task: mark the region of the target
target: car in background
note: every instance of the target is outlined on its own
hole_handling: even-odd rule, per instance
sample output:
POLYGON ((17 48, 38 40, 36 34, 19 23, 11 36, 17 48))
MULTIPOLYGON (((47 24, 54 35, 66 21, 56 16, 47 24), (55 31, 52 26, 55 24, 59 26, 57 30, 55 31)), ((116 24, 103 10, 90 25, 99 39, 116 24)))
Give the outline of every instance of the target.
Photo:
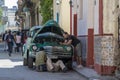
POLYGON ((54 61, 59 59, 63 61, 65 64, 71 68, 72 66, 72 59, 73 49, 71 45, 62 45, 58 43, 64 41, 64 39, 62 35, 64 31, 65 30, 61 29, 57 22, 56 22, 52 20, 51 20, 49 21, 45 24, 44 24, 42 28, 38 30, 34 37, 32 38, 31 43, 32 43, 29 47, 29 48, 25 54, 27 54, 24 57, 24 64, 28 64, 29 69, 30 68, 33 68, 33 64, 35 61, 36 52, 39 52, 41 47, 44 48, 45 51, 47 55, 48 56, 54 61))
MULTIPOLYGON (((27 30, 23 30, 23 32, 26 32, 27 38, 26 42, 24 43, 22 51, 22 55, 26 57, 27 52, 30 48, 30 45, 33 44, 32 41, 31 41, 37 31, 41 28, 43 27, 41 26, 33 26, 29 31, 27 30)), ((27 65, 27 61, 26 63, 25 61, 23 65, 27 65)), ((26 61, 28 60, 23 60, 26 61)), ((25 57, 24 59, 26 59, 25 57)))

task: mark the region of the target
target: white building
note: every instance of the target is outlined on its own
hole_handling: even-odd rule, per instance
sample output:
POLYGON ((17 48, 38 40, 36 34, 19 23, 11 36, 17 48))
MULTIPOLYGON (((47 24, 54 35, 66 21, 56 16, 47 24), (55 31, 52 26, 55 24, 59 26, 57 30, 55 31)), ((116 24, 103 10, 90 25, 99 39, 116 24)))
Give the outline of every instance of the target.
POLYGON ((82 58, 85 63, 86 61, 86 66, 94 68, 99 74, 108 75, 108 74, 112 74, 115 70, 116 69, 119 58, 118 43, 120 40, 118 40, 118 33, 119 31, 119 36, 120 34, 120 30, 118 31, 118 26, 119 26, 120 28, 120 21, 118 25, 118 21, 117 8, 120 12, 120 7, 119 9, 120 4, 120 0, 72 0, 73 5, 72 8, 72 28, 71 32, 72 34, 77 36, 81 41, 82 45, 82 58))
POLYGON ((15 6, 12 8, 10 8, 8 9, 6 14, 8 18, 7 27, 6 29, 17 30, 18 30, 18 26, 16 24, 15 17, 15 13, 17 9, 15 6))
POLYGON ((0 6, 4 5, 5 0, 0 0, 0 6))

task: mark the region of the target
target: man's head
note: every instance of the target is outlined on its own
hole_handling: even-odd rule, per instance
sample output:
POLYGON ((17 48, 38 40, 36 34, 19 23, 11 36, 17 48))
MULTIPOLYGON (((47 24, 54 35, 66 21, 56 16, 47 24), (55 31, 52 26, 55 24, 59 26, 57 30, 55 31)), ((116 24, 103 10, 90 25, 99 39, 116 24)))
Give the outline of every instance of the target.
POLYGON ((66 32, 64 32, 63 35, 64 38, 68 38, 69 34, 66 32))

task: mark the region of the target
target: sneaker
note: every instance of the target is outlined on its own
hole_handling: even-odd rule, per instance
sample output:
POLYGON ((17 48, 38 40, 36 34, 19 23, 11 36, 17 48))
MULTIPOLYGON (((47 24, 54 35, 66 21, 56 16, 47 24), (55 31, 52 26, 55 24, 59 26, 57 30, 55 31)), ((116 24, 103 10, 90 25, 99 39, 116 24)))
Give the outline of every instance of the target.
POLYGON ((68 68, 67 70, 67 67, 66 67, 62 70, 64 73, 67 72, 68 68))
POLYGON ((83 68, 83 66, 82 65, 78 65, 77 68, 83 68))

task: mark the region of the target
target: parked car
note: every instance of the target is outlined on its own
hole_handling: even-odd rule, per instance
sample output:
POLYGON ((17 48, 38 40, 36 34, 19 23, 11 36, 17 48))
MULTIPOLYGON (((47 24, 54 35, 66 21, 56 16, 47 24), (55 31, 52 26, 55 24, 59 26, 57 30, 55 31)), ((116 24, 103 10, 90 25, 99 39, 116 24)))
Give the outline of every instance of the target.
MULTIPOLYGON (((34 26, 28 31, 29 30, 24 30, 22 31, 26 32, 27 36, 28 36, 25 44, 23 45, 22 54, 24 58, 25 59, 27 59, 27 51, 28 51, 30 46, 32 43, 31 41, 36 32, 41 28, 43 27, 41 26, 34 26), (26 58, 25 58, 25 57, 26 57, 26 58)), ((23 62, 25 63, 22 65, 27 65, 27 62, 23 62)), ((26 61, 28 61, 27 60, 23 60, 26 61)))
POLYGON ((29 47, 28 49, 27 47, 27 52, 25 53, 24 60, 24 64, 28 64, 28 67, 31 68, 33 67, 33 63, 35 60, 36 52, 39 52, 41 47, 43 47, 44 48, 47 55, 53 60, 59 60, 57 59, 63 60, 65 64, 71 68, 72 66, 72 59, 73 49, 71 45, 62 45, 58 43, 65 40, 64 39, 62 35, 63 31, 64 32, 55 21, 51 20, 49 21, 44 25, 43 26, 42 28, 38 30, 34 37, 32 38, 31 43, 32 43, 29 47))

